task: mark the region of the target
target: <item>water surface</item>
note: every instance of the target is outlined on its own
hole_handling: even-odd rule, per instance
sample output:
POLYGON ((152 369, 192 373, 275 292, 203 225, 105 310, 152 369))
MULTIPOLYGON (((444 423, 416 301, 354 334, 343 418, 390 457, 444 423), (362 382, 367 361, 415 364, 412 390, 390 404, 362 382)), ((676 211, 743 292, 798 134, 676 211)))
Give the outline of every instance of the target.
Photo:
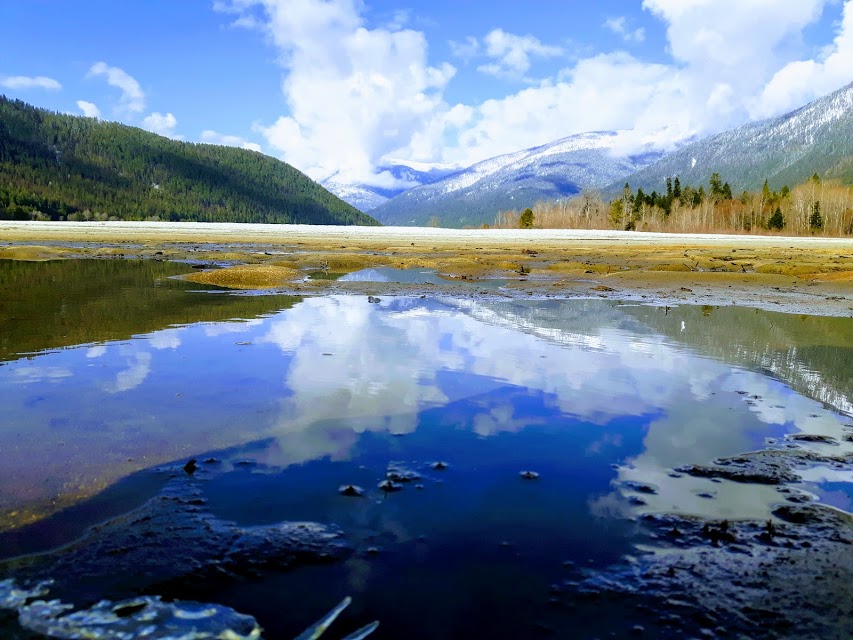
MULTIPOLYGON (((209 509, 217 517, 248 526, 295 519, 340 524, 356 551, 348 561, 170 595, 221 603, 256 616, 272 638, 291 637, 345 595, 354 597, 353 619, 382 619, 379 638, 527 637, 549 624, 563 637, 580 624, 593 631, 598 622, 554 617, 548 606, 549 587, 568 567, 603 568, 630 553, 642 536, 635 517, 653 511, 717 518, 767 518, 782 498, 774 487, 673 475, 673 468, 784 443, 785 434, 815 433, 841 440, 850 418, 853 321, 725 308, 629 306, 602 300, 499 301, 385 297, 377 305, 355 296, 291 298, 212 293, 170 278, 187 267, 153 262, 0 263, 3 336, 0 348, 0 470, 0 556, 32 553, 69 541, 109 514, 133 508, 155 493, 163 478, 149 470, 158 465, 212 457, 218 462, 199 474, 209 509), (390 465, 416 472, 421 478, 388 495, 377 487, 390 465), (338 495, 343 483, 364 487, 363 499, 338 495), (540 474, 530 481, 518 475, 526 469, 540 474)), ((816 465, 804 473, 800 488, 837 507, 853 511, 850 474, 816 465)))

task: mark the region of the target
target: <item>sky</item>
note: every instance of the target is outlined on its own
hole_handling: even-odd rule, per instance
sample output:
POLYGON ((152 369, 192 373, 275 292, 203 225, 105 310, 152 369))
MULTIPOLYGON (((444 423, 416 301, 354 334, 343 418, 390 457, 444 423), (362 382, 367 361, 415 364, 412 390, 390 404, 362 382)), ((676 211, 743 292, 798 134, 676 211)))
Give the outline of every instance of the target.
POLYGON ((118 121, 181 140, 243 146, 283 159, 314 178, 394 188, 397 180, 382 167, 394 162, 465 165, 587 131, 631 129, 625 153, 650 145, 668 148, 690 137, 706 135, 750 121, 782 114, 853 81, 853 0, 419 0, 0 0, 0 93, 52 110, 118 121))

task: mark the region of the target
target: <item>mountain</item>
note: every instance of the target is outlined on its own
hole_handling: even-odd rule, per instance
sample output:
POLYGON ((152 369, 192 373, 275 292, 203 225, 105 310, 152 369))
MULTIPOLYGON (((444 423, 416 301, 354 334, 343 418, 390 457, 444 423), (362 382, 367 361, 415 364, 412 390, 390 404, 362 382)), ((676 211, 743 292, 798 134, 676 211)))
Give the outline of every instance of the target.
POLYGON ((168 220, 374 225, 378 222, 338 198, 291 166, 261 153, 230 147, 179 142, 134 127, 38 109, 23 102, 0 96, 0 218, 27 219, 37 211, 36 217, 65 218, 114 218, 136 220, 157 217, 168 220))
POLYGON ((395 178, 398 186, 391 188, 385 188, 364 184, 347 182, 334 175, 322 181, 321 185, 342 199, 363 212, 367 212, 410 189, 419 186, 432 183, 460 170, 460 166, 447 164, 432 164, 403 161, 394 161, 389 164, 378 168, 378 172, 387 172, 395 178))
POLYGON ((407 191, 372 210, 371 214, 384 224, 401 225, 427 225, 435 216, 442 226, 458 227, 491 224, 499 211, 529 207, 541 200, 549 200, 576 194, 586 188, 600 188, 660 158, 662 153, 648 149, 636 155, 618 157, 614 151, 627 137, 627 132, 606 131, 574 135, 548 144, 485 160, 430 184, 426 184, 407 191))
POLYGON ((803 182, 816 173, 826 178, 853 182, 853 83, 785 115, 745 125, 686 145, 613 185, 608 191, 617 191, 627 182, 634 188, 663 191, 667 177, 679 176, 682 185, 707 186, 711 173, 718 172, 736 194, 744 190, 761 189, 766 178, 772 189, 777 190, 786 184, 790 186, 803 182))

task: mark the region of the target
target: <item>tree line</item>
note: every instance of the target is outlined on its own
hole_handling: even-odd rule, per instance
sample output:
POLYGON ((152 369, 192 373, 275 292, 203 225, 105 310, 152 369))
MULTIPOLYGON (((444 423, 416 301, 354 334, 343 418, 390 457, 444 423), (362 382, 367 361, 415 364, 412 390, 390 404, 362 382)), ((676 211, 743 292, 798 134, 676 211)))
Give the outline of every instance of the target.
POLYGON ((713 173, 707 188, 681 184, 679 177, 668 178, 660 192, 647 193, 641 188, 634 190, 626 183, 618 197, 606 201, 598 192, 585 191, 574 198, 539 204, 520 215, 514 211, 498 213, 495 226, 506 228, 522 227, 612 229, 683 232, 754 233, 778 233, 796 235, 853 235, 853 187, 823 180, 816 173, 804 183, 790 188, 786 185, 777 191, 771 190, 766 179, 761 190, 734 195, 728 182, 723 181, 719 173, 713 173))
POLYGON ((348 205, 290 165, 257 152, 215 145, 178 142, 134 127, 38 109, 26 103, 0 96, 0 219, 34 220, 149 220, 334 224, 378 224, 373 218, 348 205))

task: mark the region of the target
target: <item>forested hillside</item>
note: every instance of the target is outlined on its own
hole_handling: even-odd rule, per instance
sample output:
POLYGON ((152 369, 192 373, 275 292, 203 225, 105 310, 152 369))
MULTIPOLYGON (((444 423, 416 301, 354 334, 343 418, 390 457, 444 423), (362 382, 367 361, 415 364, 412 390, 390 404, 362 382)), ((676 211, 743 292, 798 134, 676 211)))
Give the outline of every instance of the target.
POLYGON ((347 204, 289 165, 257 152, 221 146, 180 142, 121 124, 45 111, 0 95, 0 219, 151 219, 217 222, 244 222, 377 225, 374 219, 347 204))

